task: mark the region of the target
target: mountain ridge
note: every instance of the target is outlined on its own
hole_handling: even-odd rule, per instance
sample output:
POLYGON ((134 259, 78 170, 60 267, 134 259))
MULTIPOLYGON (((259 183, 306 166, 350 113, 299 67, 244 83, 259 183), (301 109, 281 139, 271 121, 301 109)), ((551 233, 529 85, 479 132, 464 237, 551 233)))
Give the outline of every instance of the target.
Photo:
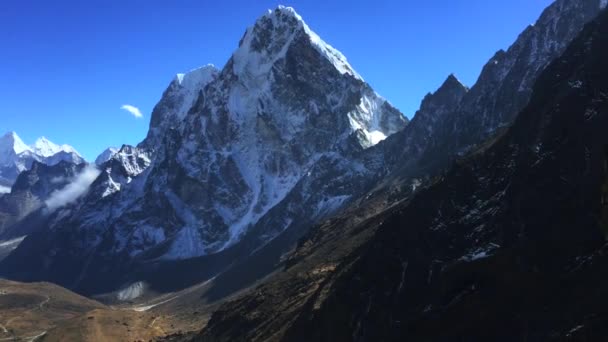
POLYGON ((561 56, 545 69, 535 84, 530 102, 504 134, 487 143, 485 147, 458 160, 444 173, 412 197, 402 199, 389 208, 383 205, 369 216, 356 219, 357 213, 373 211, 372 201, 323 224, 302 241, 284 271, 237 299, 223 305, 197 337, 184 339, 197 341, 264 340, 278 341, 457 340, 601 340, 606 334, 605 291, 601 290, 606 282, 606 181, 608 177, 608 141, 603 131, 608 124, 608 69, 603 61, 607 58, 608 12, 603 12, 582 31, 561 56))

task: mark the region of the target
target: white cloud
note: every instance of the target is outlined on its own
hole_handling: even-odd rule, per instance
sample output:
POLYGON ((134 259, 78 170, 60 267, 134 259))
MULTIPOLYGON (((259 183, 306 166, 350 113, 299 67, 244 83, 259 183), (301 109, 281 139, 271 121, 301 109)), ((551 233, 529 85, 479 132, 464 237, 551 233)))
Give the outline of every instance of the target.
POLYGON ((11 192, 11 188, 9 187, 1 186, 0 184, 0 194, 6 193, 10 193, 11 192))
POLYGON ((64 176, 57 176, 59 177, 54 177, 50 179, 50 183, 53 184, 64 183, 69 180, 64 176))
POLYGON ((93 165, 89 165, 84 168, 82 172, 75 176, 73 180, 67 185, 61 189, 54 191, 49 198, 45 202, 49 212, 53 212, 58 208, 73 202, 87 192, 91 184, 98 176, 101 172, 93 165))
POLYGON ((128 112, 137 118, 142 118, 143 116, 139 108, 136 107, 128 104, 124 104, 126 105, 121 106, 121 110, 122 109, 128 112))

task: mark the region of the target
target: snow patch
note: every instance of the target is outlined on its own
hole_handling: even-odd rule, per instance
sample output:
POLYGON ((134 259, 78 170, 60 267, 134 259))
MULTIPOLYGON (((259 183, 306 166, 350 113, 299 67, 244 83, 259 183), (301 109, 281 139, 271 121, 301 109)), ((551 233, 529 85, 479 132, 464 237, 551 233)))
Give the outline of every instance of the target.
MULTIPOLYGON (((583 325, 579 325, 573 328, 567 333, 567 337, 571 337, 572 335, 573 334, 586 327, 583 325)), ((607 1, 608 1, 608 0, 604 0, 607 1)))
POLYGON ((360 102, 356 109, 348 113, 349 124, 354 132, 358 130, 363 133, 366 141, 362 141, 362 146, 367 148, 373 146, 386 139, 388 135, 395 133, 396 129, 394 128, 382 128, 380 124, 383 113, 382 110, 382 106, 387 102, 377 94, 366 94, 361 97, 360 102))
POLYGON ((11 252, 17 248, 26 237, 27 236, 23 236, 21 237, 20 237, 9 240, 0 241, 0 253, 5 254, 5 255, 11 252))
POLYGON ((23 237, 20 237, 9 240, 0 241, 0 247, 4 248, 7 247, 15 247, 24 240, 26 236, 21 236, 23 237))
POLYGON ((201 236, 197 229, 191 226, 184 226, 177 234, 173 241, 169 250, 162 258, 166 260, 180 260, 205 255, 205 245, 201 236))
POLYGON ((413 179, 411 185, 413 193, 414 192, 420 187, 422 186, 422 181, 419 179, 413 179))
POLYGON ((121 290, 117 294, 117 299, 120 301, 129 301, 138 298, 144 294, 147 287, 145 283, 141 281, 136 282, 121 290))
POLYGON ((368 138, 372 145, 375 145, 384 140, 387 138, 385 134, 383 132, 376 130, 367 133, 368 138))
POLYGON ((491 243, 489 245, 475 249, 469 253, 463 256, 459 259, 461 261, 470 262, 486 258, 492 256, 497 249, 501 247, 497 244, 491 243))
POLYGON ((212 82, 217 76, 218 72, 217 68, 211 64, 192 70, 186 73, 176 74, 176 81, 180 88, 179 92, 182 97, 181 106, 177 109, 176 114, 178 119, 182 120, 196 101, 200 91, 208 84, 212 82))

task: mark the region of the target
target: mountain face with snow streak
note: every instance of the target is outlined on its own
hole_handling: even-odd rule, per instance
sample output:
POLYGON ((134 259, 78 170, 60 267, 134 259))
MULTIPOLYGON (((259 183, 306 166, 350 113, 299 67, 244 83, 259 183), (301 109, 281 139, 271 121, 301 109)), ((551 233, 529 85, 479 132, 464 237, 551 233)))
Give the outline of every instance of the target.
POLYGON ((342 54, 321 40, 292 8, 280 7, 260 17, 246 32, 237 49, 221 71, 209 65, 178 76, 171 83, 153 112, 148 136, 140 145, 123 149, 101 165, 101 173, 82 202, 66 211, 59 211, 53 220, 49 236, 27 238, 19 253, 27 253, 22 269, 28 269, 31 278, 52 280, 83 292, 92 293, 115 289, 133 278, 147 261, 173 261, 196 257, 211 258, 221 253, 225 255, 217 269, 230 265, 238 255, 247 255, 286 230, 309 225, 330 214, 361 193, 381 165, 377 160, 357 159, 360 154, 406 126, 407 119, 374 91, 353 69, 342 54))
POLYGON ((145 140, 141 143, 139 147, 149 150, 155 150, 162 142, 161 140, 168 129, 179 126, 183 121, 188 112, 198 98, 200 94, 207 84, 217 78, 219 71, 216 67, 210 64, 205 66, 195 69, 183 74, 178 74, 165 91, 161 99, 152 112, 149 130, 145 140))
POLYGON ((315 229, 298 247, 287 267, 243 295, 222 305, 211 317, 195 341, 231 341, 235 340, 280 341, 599 341, 605 340, 608 317, 604 314, 608 293, 602 290, 608 286, 608 258, 606 252, 606 236, 608 229, 608 75, 608 13, 604 12, 583 30, 563 54, 538 77, 529 105, 519 114, 508 131, 481 150, 456 163, 440 178, 412 198, 379 213, 366 204, 349 215, 344 214, 315 229), (373 211, 371 218, 360 212, 373 211))
POLYGON ((29 146, 23 142, 15 132, 9 132, 0 138, 0 187, 9 188, 14 182, 20 173, 30 168, 33 162, 36 161, 50 165, 54 165, 62 161, 67 161, 78 165, 85 161, 72 146, 66 145, 56 145, 44 137, 38 138, 33 145, 29 146))
MULTIPOLYGON (((478 82, 470 89, 465 86, 454 76, 450 75, 438 90, 424 98, 418 112, 404 130, 392 135, 382 142, 355 156, 348 165, 329 162, 322 164, 312 172, 316 176, 307 178, 298 184, 302 202, 308 205, 317 199, 309 195, 317 188, 322 193, 328 188, 352 188, 352 184, 362 185, 361 189, 373 189, 352 203, 347 210, 358 219, 364 219, 365 215, 361 214, 366 203, 372 202, 370 211, 377 214, 378 206, 376 200, 381 201, 387 210, 410 197, 412 193, 424 187, 426 181, 441 173, 455 158, 483 144, 490 136, 497 135, 504 125, 509 125, 529 99, 534 81, 549 63, 560 55, 586 23, 596 17, 600 9, 597 0, 558 0, 544 11, 541 17, 533 28, 528 28, 504 54, 504 63, 498 65, 494 59, 490 60, 482 72, 478 82), (348 168, 357 162, 376 172, 355 174, 348 168), (348 177, 335 177, 336 174, 348 174, 348 177)), ((263 258, 254 258, 243 267, 226 272, 215 279, 216 285, 214 292, 225 293, 222 288, 229 288, 240 273, 245 273, 259 265, 263 258)), ((333 227, 332 219, 320 225, 333 227)), ((334 230, 327 235, 342 236, 334 230)), ((289 207, 281 207, 281 211, 287 211, 289 207)))

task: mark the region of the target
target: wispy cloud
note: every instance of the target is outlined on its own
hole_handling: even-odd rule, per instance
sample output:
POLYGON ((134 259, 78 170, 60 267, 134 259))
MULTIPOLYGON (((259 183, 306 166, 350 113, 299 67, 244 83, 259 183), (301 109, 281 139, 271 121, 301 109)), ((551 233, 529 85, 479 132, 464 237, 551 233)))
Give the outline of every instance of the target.
POLYGON ((92 183, 98 176, 101 172, 95 166, 89 165, 80 173, 67 185, 61 189, 53 192, 50 197, 45 203, 49 211, 52 212, 58 208, 75 201, 77 199, 86 193, 92 183))
POLYGON ((128 104, 124 104, 126 105, 122 105, 121 108, 122 109, 128 112, 137 118, 142 118, 143 116, 139 108, 136 107, 128 104))

